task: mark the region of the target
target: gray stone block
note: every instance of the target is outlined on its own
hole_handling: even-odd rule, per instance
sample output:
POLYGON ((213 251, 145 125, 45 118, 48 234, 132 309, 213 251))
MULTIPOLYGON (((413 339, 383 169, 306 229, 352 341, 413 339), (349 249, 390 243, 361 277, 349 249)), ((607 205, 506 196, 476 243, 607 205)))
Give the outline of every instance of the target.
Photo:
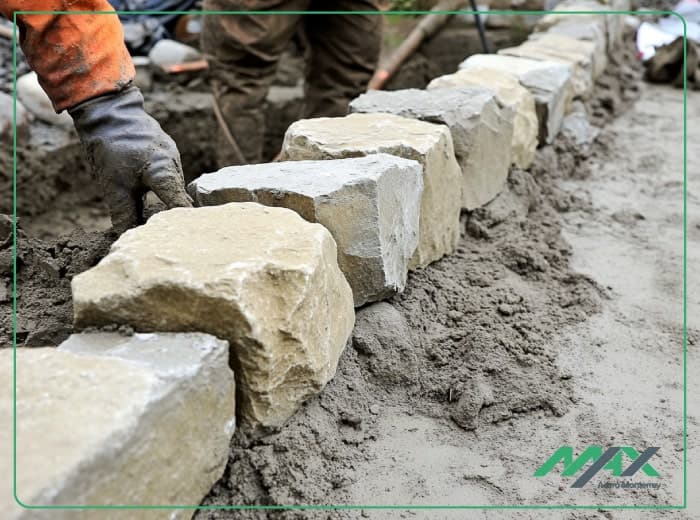
POLYGON ((582 41, 561 35, 544 33, 540 38, 529 40, 518 46, 499 50, 498 54, 520 57, 538 60, 549 60, 570 65, 572 66, 572 75, 571 82, 574 96, 586 99, 591 95, 593 89, 595 50, 595 44, 590 41, 582 41))
POLYGON ((293 211, 283 208, 272 208, 253 203, 231 203, 218 206, 199 208, 176 208, 153 215, 145 225, 128 230, 113 244, 109 254, 96 266, 74 277, 72 283, 75 324, 80 327, 126 324, 139 331, 201 331, 229 341, 231 349, 231 362, 236 373, 238 416, 249 430, 281 427, 307 399, 316 395, 333 376, 354 323, 352 292, 338 265, 336 244, 328 230, 319 224, 307 222, 293 211))
MULTIPOLYGON (((223 473, 228 458, 229 444, 235 425, 235 399, 234 376, 228 365, 229 348, 226 342, 205 334, 137 334, 130 336, 112 333, 74 334, 58 348, 17 349, 17 496, 25 504, 35 506, 90 505, 122 505, 129 506, 198 504, 223 473)), ((55 509, 47 517, 36 510, 20 508, 13 500, 10 486, 3 486, 0 496, 0 509, 4 519, 25 520, 40 518, 92 518, 72 510, 55 509)), ((148 518, 189 519, 192 511, 168 507, 149 513, 148 518)), ((0 379, 10 382, 12 375, 12 349, 0 349, 0 379)), ((12 416, 13 402, 11 392, 5 392, 0 397, 0 413, 4 418, 12 416)), ((12 451, 5 449, 0 454, 0 470, 6 475, 12 475, 12 451)), ((0 427, 0 444, 4 447, 12 446, 11 421, 6 428, 0 427)), ((117 518, 107 512, 100 518, 117 518)))
POLYGON ((466 87, 427 91, 413 89, 393 91, 371 91, 351 101, 350 112, 361 113, 388 113, 447 126, 451 132, 456 158, 462 171, 462 207, 471 211, 489 202, 504 188, 511 160, 511 145, 514 111, 499 102, 494 91, 477 87, 466 87))
POLYGON ((536 107, 539 123, 539 138, 540 144, 551 143, 558 133, 567 108, 573 97, 573 91, 571 83, 572 71, 571 65, 545 60, 534 60, 510 56, 477 54, 469 57, 460 65, 460 69, 493 69, 508 73, 520 81, 522 85, 530 91, 535 99, 536 107))
POLYGON ((308 221, 322 224, 331 232, 338 246, 338 263, 352 288, 355 307, 385 298, 404 290, 408 269, 408 263, 416 248, 418 241, 420 206, 423 188, 422 169, 418 162, 386 154, 375 154, 367 157, 321 161, 292 161, 224 168, 214 173, 204 175, 189 185, 190 193, 198 205, 216 205, 231 202, 257 202, 267 206, 284 207, 295 211, 308 221))
POLYGON ((418 161, 423 167, 424 188, 421 206, 419 242, 408 268, 423 267, 455 250, 460 236, 459 221, 461 202, 461 171, 454 155, 454 147, 449 129, 445 125, 433 124, 389 114, 351 114, 345 117, 308 119, 298 121, 290 126, 285 136, 281 159, 292 160, 307 160, 347 158, 382 153, 386 153, 418 161))

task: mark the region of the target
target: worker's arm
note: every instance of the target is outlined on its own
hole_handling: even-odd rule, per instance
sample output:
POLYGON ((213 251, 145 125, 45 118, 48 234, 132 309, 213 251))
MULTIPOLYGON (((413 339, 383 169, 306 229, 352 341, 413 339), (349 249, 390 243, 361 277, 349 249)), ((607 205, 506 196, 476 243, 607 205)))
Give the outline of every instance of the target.
MULTIPOLYGON (((38 75, 40 83, 51 99, 57 111, 72 107, 93 97, 121 90, 134 78, 134 68, 124 42, 121 24, 116 14, 17 14, 17 20, 20 36, 20 44, 31 67, 38 75)), ((0 11, 12 21, 14 11, 114 11, 106 0, 0 0, 0 11)))
MULTIPOLYGON (((101 184, 110 209, 113 228, 119 233, 143 221, 143 197, 151 188, 168 207, 192 205, 185 191, 179 153, 174 142, 145 111, 142 96, 138 88, 132 85, 134 67, 124 43, 121 24, 116 14, 70 14, 17 14, 20 44, 31 67, 36 71, 40 83, 51 99, 56 110, 68 109, 83 144, 90 163, 101 184)), ((16 11, 114 11, 106 0, 0 0, 0 11, 11 20, 16 11)))

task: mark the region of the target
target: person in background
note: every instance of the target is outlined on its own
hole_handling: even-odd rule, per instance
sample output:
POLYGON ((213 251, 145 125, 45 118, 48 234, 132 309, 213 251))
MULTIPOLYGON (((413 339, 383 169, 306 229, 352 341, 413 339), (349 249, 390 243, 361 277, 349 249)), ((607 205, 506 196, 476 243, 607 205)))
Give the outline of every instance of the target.
MULTIPOLYGON (((381 45, 382 17, 374 14, 281 15, 269 14, 248 15, 204 15, 201 42, 209 66, 212 89, 220 126, 217 147, 217 161, 220 167, 244 163, 258 163, 266 159, 262 155, 265 131, 265 101, 281 55, 295 35, 300 31, 308 46, 305 80, 305 103, 303 118, 345 116, 350 101, 365 90, 378 62, 381 45)), ((204 11, 304 11, 309 10, 332 11, 378 11, 384 0, 203 0, 204 11)))
MULTIPOLYGON (((131 58, 125 46, 122 27, 116 14, 17 14, 20 44, 29 64, 37 74, 41 85, 51 100, 57 113, 66 109, 72 117, 89 162, 100 184, 109 206, 113 229, 118 233, 143 222, 144 196, 151 189, 167 207, 191 206, 192 202, 186 193, 179 153, 174 142, 145 110, 142 94, 133 83, 135 72, 131 58)), ((15 11, 114 11, 107 0, 0 0, 0 12, 12 21, 15 11)))

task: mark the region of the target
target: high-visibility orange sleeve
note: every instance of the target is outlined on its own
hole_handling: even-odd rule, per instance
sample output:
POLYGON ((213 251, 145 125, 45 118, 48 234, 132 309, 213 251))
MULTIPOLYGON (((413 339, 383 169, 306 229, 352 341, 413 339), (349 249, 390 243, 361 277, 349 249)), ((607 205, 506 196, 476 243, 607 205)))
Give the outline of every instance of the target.
MULTIPOLYGON (((31 67, 37 73, 40 83, 51 99, 57 112, 72 107, 88 99, 121 89, 134 78, 135 73, 132 61, 124 43, 122 26, 116 14, 17 14, 20 38, 20 44, 31 67)), ((106 0, 0 0, 0 11, 11 20, 15 11, 115 11, 106 0)))

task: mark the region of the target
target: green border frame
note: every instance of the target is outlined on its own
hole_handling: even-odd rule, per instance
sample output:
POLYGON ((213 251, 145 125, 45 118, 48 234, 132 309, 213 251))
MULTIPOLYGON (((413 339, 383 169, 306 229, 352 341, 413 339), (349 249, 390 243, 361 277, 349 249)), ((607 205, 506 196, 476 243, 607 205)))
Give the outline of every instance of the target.
POLYGON ((13 15, 13 199, 13 274, 12 294, 13 300, 13 496, 16 503, 26 509, 89 510, 111 509, 132 510, 284 510, 459 510, 488 509, 511 510, 533 510, 537 509, 558 510, 593 509, 616 510, 628 509, 639 510, 676 510, 687 509, 687 294, 687 25, 683 16, 672 11, 655 10, 639 11, 526 11, 500 10, 479 11, 467 10, 443 11, 200 11, 193 10, 181 11, 30 11, 13 12, 13 15), (683 312, 683 502, 679 505, 565 505, 526 504, 520 505, 397 505, 255 505, 251 506, 235 505, 116 505, 30 505, 22 503, 17 494, 17 439, 16 364, 17 343, 17 191, 16 187, 17 163, 17 134, 16 130, 17 104, 17 15, 32 14, 154 14, 170 14, 239 15, 243 14, 306 15, 360 14, 371 15, 421 15, 435 14, 538 15, 550 14, 583 15, 666 15, 678 17, 683 22, 684 35, 683 68, 684 72, 683 91, 683 282, 682 286, 683 312))

